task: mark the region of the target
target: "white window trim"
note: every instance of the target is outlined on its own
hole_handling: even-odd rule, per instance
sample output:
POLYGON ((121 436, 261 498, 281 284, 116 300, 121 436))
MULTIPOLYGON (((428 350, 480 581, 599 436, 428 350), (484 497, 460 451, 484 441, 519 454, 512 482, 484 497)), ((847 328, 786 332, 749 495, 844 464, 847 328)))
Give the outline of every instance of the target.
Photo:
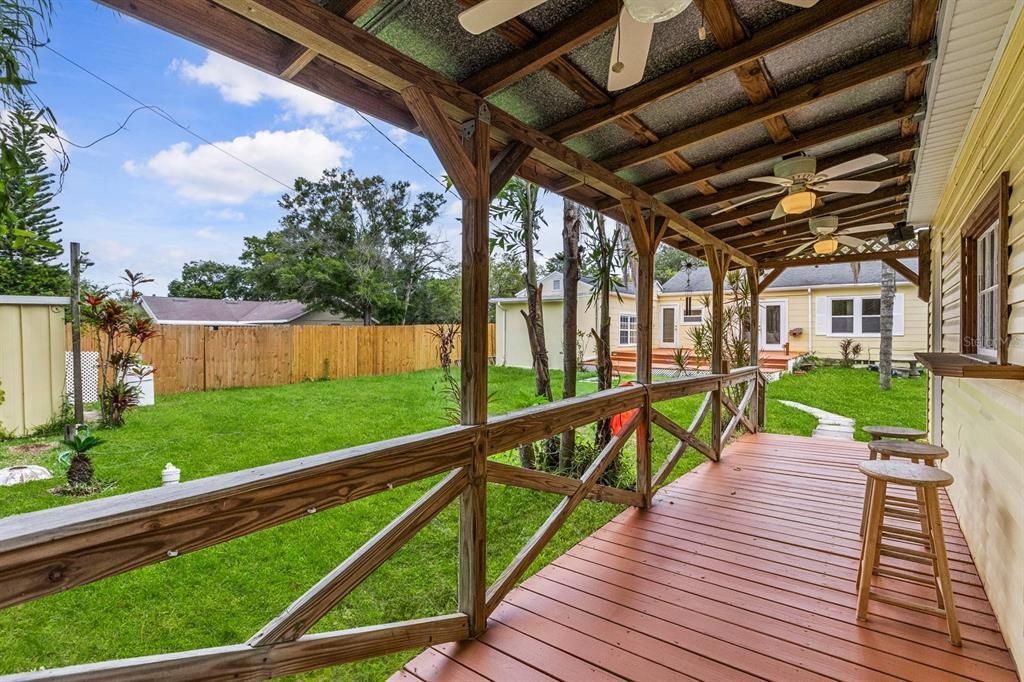
MULTIPOLYGON (((863 318, 863 300, 868 299, 880 299, 882 296, 873 294, 862 296, 834 296, 826 297, 827 328, 828 330, 826 336, 838 338, 881 338, 881 333, 863 332, 862 328, 863 318), (853 300, 853 332, 834 332, 832 327, 834 317, 832 313, 832 301, 853 300)), ((905 336, 905 327, 902 334, 893 333, 893 337, 905 336)))
POLYGON ((626 312, 619 312, 619 325, 618 332, 619 346, 636 346, 637 342, 637 324, 638 322, 636 313, 626 312), (632 318, 632 342, 622 343, 622 333, 625 329, 627 333, 626 339, 630 339, 629 329, 623 325, 623 319, 627 317, 632 318))
POLYGON ((978 281, 976 285, 976 304, 977 308, 974 334, 976 339, 975 354, 985 358, 994 360, 998 358, 998 347, 999 321, 998 304, 999 276, 1000 270, 999 266, 998 239, 996 231, 999 225, 998 219, 994 224, 982 232, 977 238, 975 245, 976 268, 978 281), (993 336, 996 346, 990 347, 982 345, 984 335, 981 330, 984 322, 982 311, 983 295, 993 293, 994 304, 991 316, 991 321, 993 325, 993 336), (992 239, 993 258, 989 262, 994 269, 993 286, 982 288, 982 268, 984 261, 978 253, 985 239, 992 239))
MULTIPOLYGON (((700 315, 686 315, 686 305, 685 300, 679 305, 681 312, 679 315, 680 324, 688 326, 694 326, 702 324, 704 317, 704 310, 701 306, 700 315)), ((688 298, 697 298, 695 297, 685 297, 688 298)))

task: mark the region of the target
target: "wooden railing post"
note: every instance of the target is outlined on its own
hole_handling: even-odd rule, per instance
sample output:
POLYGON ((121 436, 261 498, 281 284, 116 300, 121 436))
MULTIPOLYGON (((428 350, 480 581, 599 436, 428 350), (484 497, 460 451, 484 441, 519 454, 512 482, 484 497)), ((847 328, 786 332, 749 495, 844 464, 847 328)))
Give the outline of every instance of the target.
MULTIPOLYGON (((712 315, 712 346, 711 371, 715 374, 722 374, 724 367, 724 281, 728 267, 729 255, 710 246, 705 246, 705 253, 711 277, 712 291, 711 297, 712 315)), ((722 389, 720 381, 713 393, 711 408, 711 445, 716 462, 721 457, 723 428, 722 417, 722 389)))
MULTIPOLYGON (((749 290, 749 338, 750 358, 749 365, 759 367, 759 330, 760 318, 759 287, 759 270, 756 266, 746 268, 746 277, 749 290)), ((752 411, 756 413, 753 422, 759 431, 763 425, 758 416, 760 409, 762 388, 759 375, 755 375, 753 400, 751 401, 752 411)))
MULTIPOLYGON (((654 260, 660 226, 655 224, 656 218, 651 215, 645 215, 637 202, 623 199, 622 206, 627 224, 630 230, 638 261, 637 290, 637 345, 636 378, 638 383, 649 386, 652 382, 654 260)), ((648 395, 642 406, 636 430, 637 483, 636 488, 641 494, 644 509, 650 505, 652 492, 651 437, 651 405, 648 395)))
MULTIPOLYGON (((455 132, 435 99, 414 84, 402 92, 403 98, 462 199, 462 255, 461 420, 463 425, 484 425, 487 420, 487 407, 489 208, 491 199, 490 114, 486 103, 481 103, 475 118, 463 124, 461 137, 455 132)), ((474 453, 467 468, 468 480, 460 502, 458 599, 460 611, 468 616, 470 636, 476 636, 486 630, 486 471, 487 453, 486 430, 482 429, 474 441, 474 453)))

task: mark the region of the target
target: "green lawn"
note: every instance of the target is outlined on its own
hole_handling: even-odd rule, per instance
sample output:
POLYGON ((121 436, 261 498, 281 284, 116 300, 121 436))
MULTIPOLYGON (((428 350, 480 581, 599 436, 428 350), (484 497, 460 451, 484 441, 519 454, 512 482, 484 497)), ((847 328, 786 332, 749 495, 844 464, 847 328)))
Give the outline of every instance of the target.
MULTIPOLYGON (((437 478, 384 493, 214 547, 1 611, 0 632, 18 634, 0 638, 0 673, 242 642, 404 509, 437 478)), ((187 480, 444 426, 442 397, 433 390, 439 373, 428 371, 411 374, 159 397, 158 406, 136 410, 122 430, 98 432, 107 441, 94 452, 98 477, 118 482, 111 495, 157 486, 164 463, 173 462, 187 480)), ((451 506, 314 629, 323 631, 451 612, 456 606, 457 505, 451 506)), ((808 435, 816 422, 810 416, 777 403, 775 398, 791 399, 857 418, 858 423, 924 424, 925 380, 894 380, 894 391, 884 396, 877 391, 877 375, 861 370, 820 369, 804 377, 787 377, 769 386, 768 428, 776 432, 808 435)), ((489 575, 493 581, 558 501, 554 496, 494 485, 489 487, 489 575)), ((491 414, 499 414, 540 402, 532 394, 532 373, 521 369, 491 368, 491 414)), ((616 514, 620 507, 585 501, 533 567, 542 566, 616 514)), ((0 489, 0 517, 75 502, 48 494, 51 481, 0 489)), ((400 667, 413 651, 301 676, 306 680, 378 680, 400 667)), ((658 408, 685 426, 699 407, 701 395, 662 403, 658 408)), ((655 428, 654 458, 656 468, 675 441, 655 428)), ((677 476, 701 462, 701 455, 689 452, 675 472, 677 476)), ((0 443, 0 467, 13 462, 0 443)), ((591 391, 595 384, 581 381, 580 393, 591 391)), ((36 460, 52 468, 52 453, 36 460)), ((622 458, 632 468, 632 448, 622 458)), ((555 372, 552 380, 560 388, 562 375, 555 372)))

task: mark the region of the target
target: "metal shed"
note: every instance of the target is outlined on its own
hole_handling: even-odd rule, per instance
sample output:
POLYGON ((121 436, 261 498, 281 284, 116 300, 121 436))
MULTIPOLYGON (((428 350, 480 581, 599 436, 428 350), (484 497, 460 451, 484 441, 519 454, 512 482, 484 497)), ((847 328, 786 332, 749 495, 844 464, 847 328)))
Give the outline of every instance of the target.
POLYGON ((64 307, 70 304, 69 298, 48 296, 0 296, 0 389, 3 393, 3 399, 0 403, 0 429, 19 435, 26 435, 34 428, 49 421, 61 406, 65 381, 65 360, 64 307))

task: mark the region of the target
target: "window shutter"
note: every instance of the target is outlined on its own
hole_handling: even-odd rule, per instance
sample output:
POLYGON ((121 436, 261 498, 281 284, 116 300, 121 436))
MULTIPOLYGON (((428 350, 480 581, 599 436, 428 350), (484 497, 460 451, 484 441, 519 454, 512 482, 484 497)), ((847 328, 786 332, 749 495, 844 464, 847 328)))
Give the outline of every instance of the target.
POLYGON ((893 309, 893 336, 900 336, 904 335, 904 294, 898 293, 894 296, 893 309))
POLYGON ((825 335, 829 334, 828 315, 829 298, 822 296, 816 297, 816 335, 825 335))

